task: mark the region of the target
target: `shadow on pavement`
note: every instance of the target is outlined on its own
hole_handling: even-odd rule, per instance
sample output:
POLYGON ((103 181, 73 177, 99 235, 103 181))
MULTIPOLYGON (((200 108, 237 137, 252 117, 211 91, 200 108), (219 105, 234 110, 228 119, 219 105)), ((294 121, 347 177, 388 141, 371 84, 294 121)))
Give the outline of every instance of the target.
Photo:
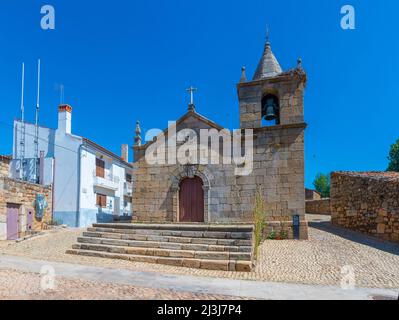
POLYGON ((396 255, 399 255, 399 244, 397 244, 378 239, 374 237, 357 232, 332 225, 331 222, 326 221, 318 222, 314 221, 309 223, 310 227, 330 233, 348 240, 372 247, 379 250, 396 255))

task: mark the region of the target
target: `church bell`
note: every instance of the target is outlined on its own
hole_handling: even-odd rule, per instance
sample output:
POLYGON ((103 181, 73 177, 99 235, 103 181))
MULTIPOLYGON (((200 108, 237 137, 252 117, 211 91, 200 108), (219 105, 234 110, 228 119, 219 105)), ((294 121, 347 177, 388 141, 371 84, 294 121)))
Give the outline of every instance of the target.
POLYGON ((277 117, 277 108, 278 108, 274 99, 273 98, 269 98, 268 100, 267 98, 264 108, 266 112, 265 113, 265 118, 267 121, 271 121, 276 119, 277 117))

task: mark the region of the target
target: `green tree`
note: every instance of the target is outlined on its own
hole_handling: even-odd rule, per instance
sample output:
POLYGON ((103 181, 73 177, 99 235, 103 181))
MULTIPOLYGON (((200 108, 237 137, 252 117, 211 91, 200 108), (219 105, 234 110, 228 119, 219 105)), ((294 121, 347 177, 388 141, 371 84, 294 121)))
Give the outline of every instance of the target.
POLYGON ((392 171, 399 172, 399 139, 398 139, 395 144, 392 145, 390 149, 389 156, 388 155, 389 165, 387 171, 392 171))
POLYGON ((313 183, 314 186, 317 192, 319 192, 323 198, 329 198, 330 196, 330 175, 319 173, 316 177, 313 183))

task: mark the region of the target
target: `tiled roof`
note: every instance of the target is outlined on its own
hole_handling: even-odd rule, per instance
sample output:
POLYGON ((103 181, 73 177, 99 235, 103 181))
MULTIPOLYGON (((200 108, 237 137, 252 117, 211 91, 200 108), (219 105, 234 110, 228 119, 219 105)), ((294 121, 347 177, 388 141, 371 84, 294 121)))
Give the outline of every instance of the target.
POLYGON ((93 146, 94 147, 114 158, 118 160, 127 166, 131 168, 132 168, 132 164, 131 164, 127 162, 119 156, 114 153, 111 151, 92 141, 88 139, 83 137, 83 141, 88 144, 93 146))
POLYGON ((12 160, 12 156, 10 155, 0 155, 0 160, 12 160))

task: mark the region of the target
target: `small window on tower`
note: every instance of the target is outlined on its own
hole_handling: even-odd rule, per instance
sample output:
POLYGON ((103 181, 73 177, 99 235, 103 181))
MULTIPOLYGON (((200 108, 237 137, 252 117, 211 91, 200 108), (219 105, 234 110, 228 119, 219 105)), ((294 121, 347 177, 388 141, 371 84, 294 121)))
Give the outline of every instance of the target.
POLYGON ((126 174, 126 181, 129 183, 133 182, 132 181, 132 175, 130 174, 126 174))
POLYGON ((280 109, 279 100, 276 96, 271 94, 268 94, 263 97, 262 102, 262 126, 268 126, 279 125, 280 123, 280 109))

